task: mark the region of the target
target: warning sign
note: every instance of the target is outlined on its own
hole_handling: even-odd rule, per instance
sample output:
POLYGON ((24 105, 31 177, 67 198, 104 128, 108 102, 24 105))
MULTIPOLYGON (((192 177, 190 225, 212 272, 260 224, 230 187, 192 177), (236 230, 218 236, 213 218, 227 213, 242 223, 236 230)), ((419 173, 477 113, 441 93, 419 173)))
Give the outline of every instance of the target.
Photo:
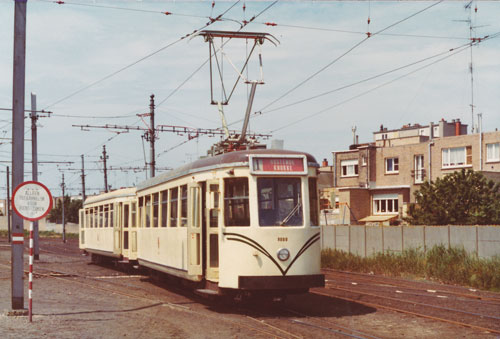
POLYGON ((52 208, 53 203, 51 194, 47 187, 40 183, 35 181, 28 181, 19 185, 14 191, 12 199, 12 205, 15 212, 24 219, 32 221, 38 220, 46 216, 52 208))

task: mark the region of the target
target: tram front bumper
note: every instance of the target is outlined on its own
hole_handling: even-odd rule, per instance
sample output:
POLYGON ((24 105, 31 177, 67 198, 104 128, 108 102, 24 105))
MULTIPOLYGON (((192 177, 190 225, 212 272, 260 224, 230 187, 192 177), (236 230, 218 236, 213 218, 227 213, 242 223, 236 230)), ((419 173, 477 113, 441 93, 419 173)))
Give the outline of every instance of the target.
POLYGON ((238 279, 240 289, 247 290, 271 290, 294 289, 300 289, 316 287, 325 287, 325 278, 323 274, 316 274, 314 275, 282 276, 239 276, 238 279))

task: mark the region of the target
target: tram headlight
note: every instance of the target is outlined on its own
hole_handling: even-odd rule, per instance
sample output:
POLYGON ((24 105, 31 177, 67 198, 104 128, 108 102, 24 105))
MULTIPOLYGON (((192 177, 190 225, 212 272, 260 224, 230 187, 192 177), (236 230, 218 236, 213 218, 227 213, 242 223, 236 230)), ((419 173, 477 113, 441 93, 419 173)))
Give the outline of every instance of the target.
POLYGON ((278 259, 282 261, 285 261, 289 259, 290 255, 290 254, 289 250, 285 248, 282 248, 278 250, 277 255, 278 259))

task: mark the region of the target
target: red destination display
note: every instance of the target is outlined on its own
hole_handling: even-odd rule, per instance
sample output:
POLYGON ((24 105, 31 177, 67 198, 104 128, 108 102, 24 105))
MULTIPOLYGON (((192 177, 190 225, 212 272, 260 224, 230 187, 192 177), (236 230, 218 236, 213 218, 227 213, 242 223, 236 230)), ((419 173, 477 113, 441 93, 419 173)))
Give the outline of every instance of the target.
POLYGON ((305 174, 306 170, 304 162, 304 158, 292 157, 253 157, 252 166, 252 172, 262 174, 280 173, 299 174, 305 174))

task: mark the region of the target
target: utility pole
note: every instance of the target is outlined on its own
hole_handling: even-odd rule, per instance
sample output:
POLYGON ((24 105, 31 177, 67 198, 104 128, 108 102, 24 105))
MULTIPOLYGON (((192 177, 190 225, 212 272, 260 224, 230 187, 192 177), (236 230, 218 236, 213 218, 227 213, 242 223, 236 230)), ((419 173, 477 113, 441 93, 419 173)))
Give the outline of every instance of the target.
POLYGON ((7 172, 7 209, 6 214, 7 212, 8 233, 8 241, 10 244, 11 240, 11 218, 10 199, 10 173, 8 165, 6 170, 7 172))
MULTIPOLYGON (((37 110, 36 103, 36 94, 31 93, 31 109, 30 116, 31 120, 32 148, 32 181, 38 181, 38 175, 37 170, 38 165, 37 161, 37 127, 36 125, 38 117, 36 111, 37 110)), ((39 260, 39 227, 38 220, 33 222, 33 230, 34 260, 39 260)))
POLYGON ((81 157, 82 163, 82 167, 81 172, 82 172, 81 176, 82 182, 82 203, 84 203, 86 198, 85 187, 85 179, 84 162, 84 156, 82 153, 81 157))
POLYGON ((101 156, 101 160, 103 160, 104 168, 104 184, 105 188, 104 190, 107 194, 108 190, 107 171, 107 169, 106 161, 109 157, 106 154, 106 149, 104 144, 103 146, 103 155, 101 156))
POLYGON ((65 200, 65 191, 64 172, 62 175, 62 182, 61 186, 62 190, 62 228, 63 242, 66 243, 66 239, 65 220, 65 208, 64 204, 65 200))
POLYGON ((156 135, 155 127, 154 114, 155 114, 154 110, 155 108, 154 99, 154 95, 153 93, 150 97, 150 128, 149 132, 151 145, 150 152, 150 176, 152 179, 155 175, 155 133, 156 135))
MULTIPOLYGON (((27 1, 15 1, 14 6, 15 10, 14 17, 13 79, 12 130, 12 162, 13 172, 12 185, 14 189, 24 181, 24 127, 25 81, 26 38, 26 15, 27 1)), ((12 309, 24 309, 23 257, 24 245, 24 230, 23 219, 15 213, 12 216, 12 233, 13 239, 11 247, 11 273, 12 309)))

